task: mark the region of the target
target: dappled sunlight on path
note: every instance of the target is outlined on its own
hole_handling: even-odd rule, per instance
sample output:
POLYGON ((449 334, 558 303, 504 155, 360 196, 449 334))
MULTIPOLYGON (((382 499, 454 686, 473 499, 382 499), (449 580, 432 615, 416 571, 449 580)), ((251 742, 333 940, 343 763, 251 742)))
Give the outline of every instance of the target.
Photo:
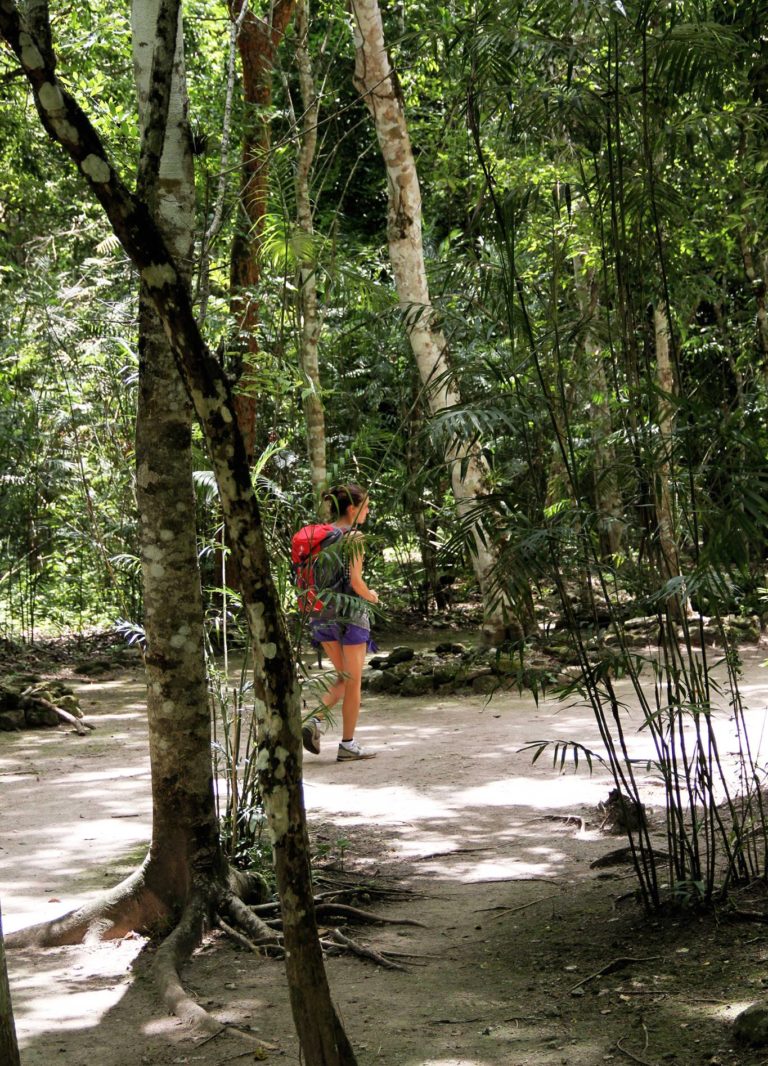
POLYGON ((17 734, 0 734, 0 786, 5 801, 0 804, 0 898, 3 908, 3 925, 6 932, 40 921, 50 920, 93 898, 129 871, 129 865, 116 869, 114 863, 141 849, 148 840, 151 799, 143 683, 139 679, 77 685, 85 714, 96 728, 83 738, 65 729, 28 731, 17 734))
MULTIPOLYGON (((410 698, 365 697, 358 738, 379 753, 372 761, 336 763, 338 731, 325 735, 320 756, 305 755, 305 798, 312 836, 332 855, 347 854, 356 875, 383 876, 389 884, 407 883, 414 899, 386 909, 423 922, 419 928, 380 927, 352 933, 384 950, 415 952, 411 973, 395 974, 340 957, 327 960, 332 986, 364 1066, 557 1066, 564 1061, 589 1066, 607 1057, 601 1001, 595 998, 593 1027, 572 1038, 568 986, 560 956, 584 937, 582 901, 591 892, 592 917, 609 925, 620 920, 611 911, 611 890, 598 881, 588 864, 625 841, 601 834, 598 806, 614 785, 604 765, 554 766, 551 750, 532 763, 534 742, 576 742, 599 754, 604 751, 590 706, 505 693, 491 699, 476 695, 410 698), (543 985, 538 971, 542 958, 549 968, 543 985)), ((85 709, 98 729, 84 738, 62 729, 0 736, 0 895, 7 930, 54 917, 93 898, 131 872, 142 858, 151 827, 151 796, 142 680, 136 677, 80 686, 85 709)), ((11 952, 13 995, 23 1053, 30 1066, 46 1066, 63 1051, 73 1066, 127 1066, 127 1062, 199 1061, 205 1066, 240 1058, 238 1047, 192 1046, 182 1028, 157 1005, 150 982, 137 980, 132 968, 145 942, 137 938, 90 947, 11 952), (124 1058, 118 1034, 133 1031, 150 1058, 124 1058)), ((257 1028, 266 1039, 279 1040, 285 1063, 299 1063, 281 964, 251 957, 213 938, 197 956, 184 980, 219 1017, 257 1028)), ((753 660, 742 686, 754 751, 763 743, 768 676, 753 660)), ((618 693, 626 705, 627 737, 633 757, 646 760, 654 752, 629 685, 619 682, 618 693)), ((717 710, 717 739, 725 756, 735 749, 730 711, 724 696, 717 710)), ((659 784, 644 766, 640 768, 642 797, 651 808, 661 800, 659 784)), ((698 1007, 690 1007, 690 1025, 697 1025, 698 1007)), ((619 880, 617 893, 632 886, 619 880)))

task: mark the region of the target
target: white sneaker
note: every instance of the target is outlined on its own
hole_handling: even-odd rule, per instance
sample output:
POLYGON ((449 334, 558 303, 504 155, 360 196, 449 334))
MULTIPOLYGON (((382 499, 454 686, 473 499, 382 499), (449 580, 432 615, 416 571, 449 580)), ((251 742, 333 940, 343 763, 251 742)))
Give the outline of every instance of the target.
POLYGON ((314 716, 308 719, 302 726, 302 740, 304 748, 308 751, 314 754, 320 754, 321 735, 326 731, 327 723, 325 719, 314 716))
POLYGON ((369 749, 364 748, 359 745, 355 739, 347 743, 343 742, 339 744, 337 756, 337 761, 348 761, 370 759, 376 757, 377 753, 369 749))

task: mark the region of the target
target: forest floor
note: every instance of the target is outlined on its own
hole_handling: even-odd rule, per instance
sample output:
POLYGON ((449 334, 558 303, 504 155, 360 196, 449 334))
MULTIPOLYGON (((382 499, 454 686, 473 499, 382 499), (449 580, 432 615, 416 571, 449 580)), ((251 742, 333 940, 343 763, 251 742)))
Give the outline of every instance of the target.
MULTIPOLYGON (((626 842, 600 829, 610 781, 602 771, 557 774, 546 755, 532 766, 529 741, 572 738, 599 747, 590 709, 506 693, 493 698, 471 695, 411 698, 366 697, 358 736, 380 754, 369 762, 336 764, 335 737, 326 737, 322 753, 305 761, 306 800, 320 886, 367 881, 391 890, 392 901, 360 904, 386 917, 416 919, 422 926, 347 925, 344 933, 378 949, 408 953, 402 972, 344 955, 327 960, 330 988, 362 1066, 593 1066, 606 1062, 685 1066, 753 1066, 768 1062, 768 1053, 743 1049, 734 1043, 730 1023, 768 984, 768 926, 729 923, 723 916, 647 921, 630 895, 635 884, 629 866, 592 869, 590 863, 626 842)), ((141 673, 135 668, 73 682, 95 730, 83 738, 63 728, 0 735, 0 894, 6 931, 65 912, 113 884, 142 858, 150 832, 151 800, 141 673)), ((159 1007, 146 968, 151 948, 139 937, 88 947, 9 952, 12 991, 23 1066, 134 1066, 138 1064, 195 1063, 205 1066, 261 1060, 300 1064, 281 962, 253 956, 215 932, 207 938, 183 973, 187 988, 220 1019, 250 1028, 265 1044, 258 1054, 236 1031, 198 1042, 159 1007)), ((743 689, 757 746, 768 705, 768 671, 761 668, 764 652, 747 652, 743 689)), ((649 778, 643 788, 652 819, 662 800, 658 784, 649 778)), ((644 734, 632 739, 642 755, 644 734)), ((59 663, 58 677, 72 673, 59 663)))

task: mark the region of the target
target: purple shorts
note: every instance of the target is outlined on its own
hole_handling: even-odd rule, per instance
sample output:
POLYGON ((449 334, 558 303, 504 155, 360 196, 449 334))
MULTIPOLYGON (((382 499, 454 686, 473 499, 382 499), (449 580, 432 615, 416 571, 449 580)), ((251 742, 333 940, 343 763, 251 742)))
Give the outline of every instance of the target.
POLYGON ((370 630, 366 627, 359 626, 351 623, 338 622, 325 623, 312 621, 310 625, 313 646, 317 646, 323 643, 330 643, 337 642, 343 645, 353 645, 366 644, 370 651, 378 650, 371 639, 370 630))

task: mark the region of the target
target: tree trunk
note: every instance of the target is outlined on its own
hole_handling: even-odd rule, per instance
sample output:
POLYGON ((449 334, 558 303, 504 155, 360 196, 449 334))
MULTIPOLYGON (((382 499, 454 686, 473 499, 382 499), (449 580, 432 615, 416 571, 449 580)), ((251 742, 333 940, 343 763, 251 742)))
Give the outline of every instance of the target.
MULTIPOLYGON (((242 168, 240 202, 243 216, 239 234, 233 244, 231 270, 232 308, 237 324, 237 348, 242 354, 242 364, 236 389, 235 402, 239 425, 244 438, 249 463, 253 463, 256 445, 257 394, 260 387, 254 374, 259 352, 258 339, 259 305, 256 293, 261 280, 261 252, 268 199, 269 156, 271 145, 272 76, 277 50, 293 12, 295 0, 274 0, 268 6, 268 18, 262 18, 250 7, 243 20, 237 41, 241 59, 245 120, 242 155, 242 168)), ((230 14, 233 19, 240 17, 244 0, 230 0, 230 14)))
MULTIPOLYGON (((143 200, 131 194, 114 169, 92 124, 60 82, 23 24, 13 0, 0 0, 0 32, 16 55, 31 86, 44 129, 68 152, 106 213, 117 237, 139 272, 158 313, 205 434, 231 545, 240 563, 242 596, 254 646, 255 707, 259 723, 259 777, 272 839, 282 911, 294 1019, 307 1066, 355 1066, 355 1056, 332 1006, 315 921, 301 777, 302 753, 300 691, 289 640, 269 568, 259 507, 253 491, 244 441, 238 431, 232 395, 220 365, 202 340, 193 311, 189 290, 143 200)), ((150 99, 153 112, 161 105, 153 95, 150 99)))
MULTIPOLYGON (((448 364, 446 341, 436 319, 430 300, 423 252, 420 189, 399 86, 387 54, 378 0, 350 0, 356 49, 355 83, 372 115, 388 178, 388 245, 400 305, 404 313, 409 339, 433 415, 458 407, 461 400, 448 364)), ((445 456, 459 513, 472 531, 472 560, 482 594, 484 610, 484 636, 494 644, 509 634, 509 598, 500 583, 497 552, 482 527, 477 508, 488 492, 489 470, 479 445, 467 446, 455 436, 447 447, 445 456)))
POLYGON ((614 449, 608 440, 612 431, 612 422, 608 396, 609 392, 601 348, 595 337, 592 323, 598 307, 597 287, 594 268, 585 269, 583 253, 573 256, 575 287, 583 324, 582 342, 589 397, 589 417, 593 446, 593 469, 595 502, 602 557, 616 556, 621 551, 623 536, 622 508, 615 463, 614 449))
POLYGON ((296 53, 302 108, 302 129, 296 169, 295 186, 298 229, 305 239, 299 269, 300 363, 306 382, 303 401, 312 487, 318 504, 327 482, 326 439, 318 354, 322 321, 318 302, 316 253, 313 240, 314 232, 309 183, 316 148, 319 105, 308 48, 308 22, 309 0, 299 0, 296 6, 295 25, 297 38, 296 53))
POLYGON ((20 1066, 20 1060, 15 1028, 9 984, 2 926, 2 918, 0 914, 0 1062, 5 1066, 20 1066))
MULTIPOLYGON (((144 879, 170 912, 189 900, 193 874, 224 877, 225 865, 219 847, 210 758, 211 738, 203 643, 203 612, 196 542, 196 503, 192 475, 191 442, 192 408, 178 373, 170 346, 144 283, 140 295, 139 338, 140 377, 136 433, 137 492, 144 585, 144 622, 147 641, 147 703, 153 790, 153 835, 144 879)), ((163 34, 156 32, 160 0, 134 0, 132 7, 133 52, 143 150, 141 169, 143 191, 154 205, 157 222, 187 284, 191 275, 195 202, 193 165, 189 135, 182 32, 177 34, 165 134, 157 170, 145 162, 152 116, 149 100, 155 47, 163 47, 163 34)))
MULTIPOLYGON (((670 357, 669 342, 670 327, 666 310, 662 307, 656 307, 653 312, 653 320, 657 369, 657 383, 660 394, 657 418, 661 449, 655 471, 655 504, 657 523, 657 559, 662 578, 667 581, 680 575, 680 564, 675 533, 674 502, 671 488, 672 468, 672 449, 674 429, 673 405, 671 399, 675 391, 674 373, 670 357)), ((682 617, 681 598, 677 595, 669 600, 670 612, 675 619, 682 617)))

